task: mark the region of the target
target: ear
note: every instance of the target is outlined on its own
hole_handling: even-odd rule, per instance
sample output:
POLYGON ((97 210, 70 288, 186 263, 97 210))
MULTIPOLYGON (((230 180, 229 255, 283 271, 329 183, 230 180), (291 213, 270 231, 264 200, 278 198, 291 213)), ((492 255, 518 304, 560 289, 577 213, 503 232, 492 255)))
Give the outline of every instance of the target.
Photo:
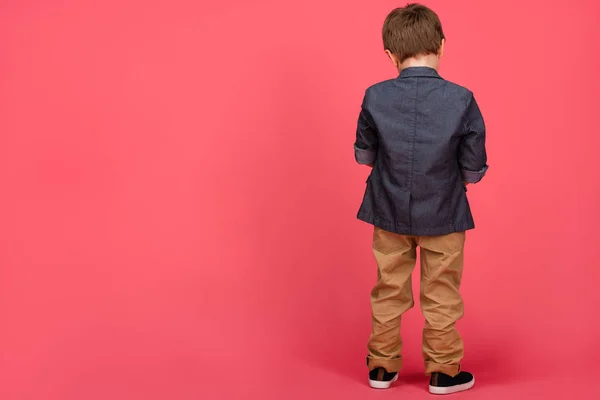
POLYGON ((438 57, 442 58, 444 53, 445 39, 442 39, 439 50, 438 51, 438 57))
POLYGON ((385 52, 388 56, 392 62, 392 63, 396 69, 398 69, 400 65, 400 61, 397 56, 392 53, 391 51, 386 49, 385 52))

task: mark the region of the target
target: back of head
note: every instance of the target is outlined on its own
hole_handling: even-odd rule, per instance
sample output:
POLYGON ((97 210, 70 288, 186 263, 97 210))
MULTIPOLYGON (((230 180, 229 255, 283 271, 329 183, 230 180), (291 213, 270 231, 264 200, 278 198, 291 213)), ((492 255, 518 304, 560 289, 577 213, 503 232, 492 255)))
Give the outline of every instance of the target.
POLYGON ((419 4, 408 4, 406 7, 394 9, 387 17, 384 23, 383 30, 383 37, 384 49, 396 56, 400 62, 404 62, 406 59, 423 55, 434 54, 438 54, 445 38, 439 18, 435 12, 427 7, 419 4))

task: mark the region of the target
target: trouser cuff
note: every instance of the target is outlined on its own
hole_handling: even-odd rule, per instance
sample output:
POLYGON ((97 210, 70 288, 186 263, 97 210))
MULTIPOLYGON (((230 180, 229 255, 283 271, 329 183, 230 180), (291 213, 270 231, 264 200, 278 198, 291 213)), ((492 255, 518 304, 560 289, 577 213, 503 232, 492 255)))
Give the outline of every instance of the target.
POLYGON ((460 372, 460 364, 439 364, 431 362, 426 362, 425 365, 427 375, 431 375, 432 373, 437 372, 442 373, 454 377, 460 372))
POLYGON ((402 358, 384 359, 379 358, 375 358, 371 356, 367 356, 367 365, 370 371, 376 368, 383 367, 388 373, 395 373, 399 372, 402 368, 402 358))

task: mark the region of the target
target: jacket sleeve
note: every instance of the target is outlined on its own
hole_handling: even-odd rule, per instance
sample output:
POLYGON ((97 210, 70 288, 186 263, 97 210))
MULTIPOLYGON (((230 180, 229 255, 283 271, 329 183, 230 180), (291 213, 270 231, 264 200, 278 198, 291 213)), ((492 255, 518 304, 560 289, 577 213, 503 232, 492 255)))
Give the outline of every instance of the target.
POLYGON ((485 148, 486 134, 485 124, 482 115, 475 99, 471 95, 464 121, 464 135, 461 139, 459 147, 459 162, 461 169, 463 180, 468 183, 478 183, 485 175, 488 169, 486 147, 485 148))
POLYGON ((367 99, 367 95, 365 95, 362 105, 358 120, 356 135, 356 140, 354 146, 355 158, 358 163, 368 165, 375 163, 378 147, 378 137, 375 125, 372 118, 367 109, 366 105, 367 99))

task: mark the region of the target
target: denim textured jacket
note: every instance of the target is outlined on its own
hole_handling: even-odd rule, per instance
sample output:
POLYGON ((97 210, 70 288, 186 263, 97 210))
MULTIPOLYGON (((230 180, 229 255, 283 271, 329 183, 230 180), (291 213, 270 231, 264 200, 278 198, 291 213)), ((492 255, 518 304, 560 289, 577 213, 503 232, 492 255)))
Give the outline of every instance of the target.
POLYGON ((434 236, 469 230, 475 227, 466 193, 465 183, 477 183, 483 178, 488 168, 485 144, 485 124, 478 106, 471 91, 441 78, 435 70, 427 67, 413 67, 402 70, 398 78, 379 83, 366 90, 359 119, 354 147, 356 162, 374 166, 368 179, 364 198, 358 213, 359 219, 388 231, 411 236, 434 236))

